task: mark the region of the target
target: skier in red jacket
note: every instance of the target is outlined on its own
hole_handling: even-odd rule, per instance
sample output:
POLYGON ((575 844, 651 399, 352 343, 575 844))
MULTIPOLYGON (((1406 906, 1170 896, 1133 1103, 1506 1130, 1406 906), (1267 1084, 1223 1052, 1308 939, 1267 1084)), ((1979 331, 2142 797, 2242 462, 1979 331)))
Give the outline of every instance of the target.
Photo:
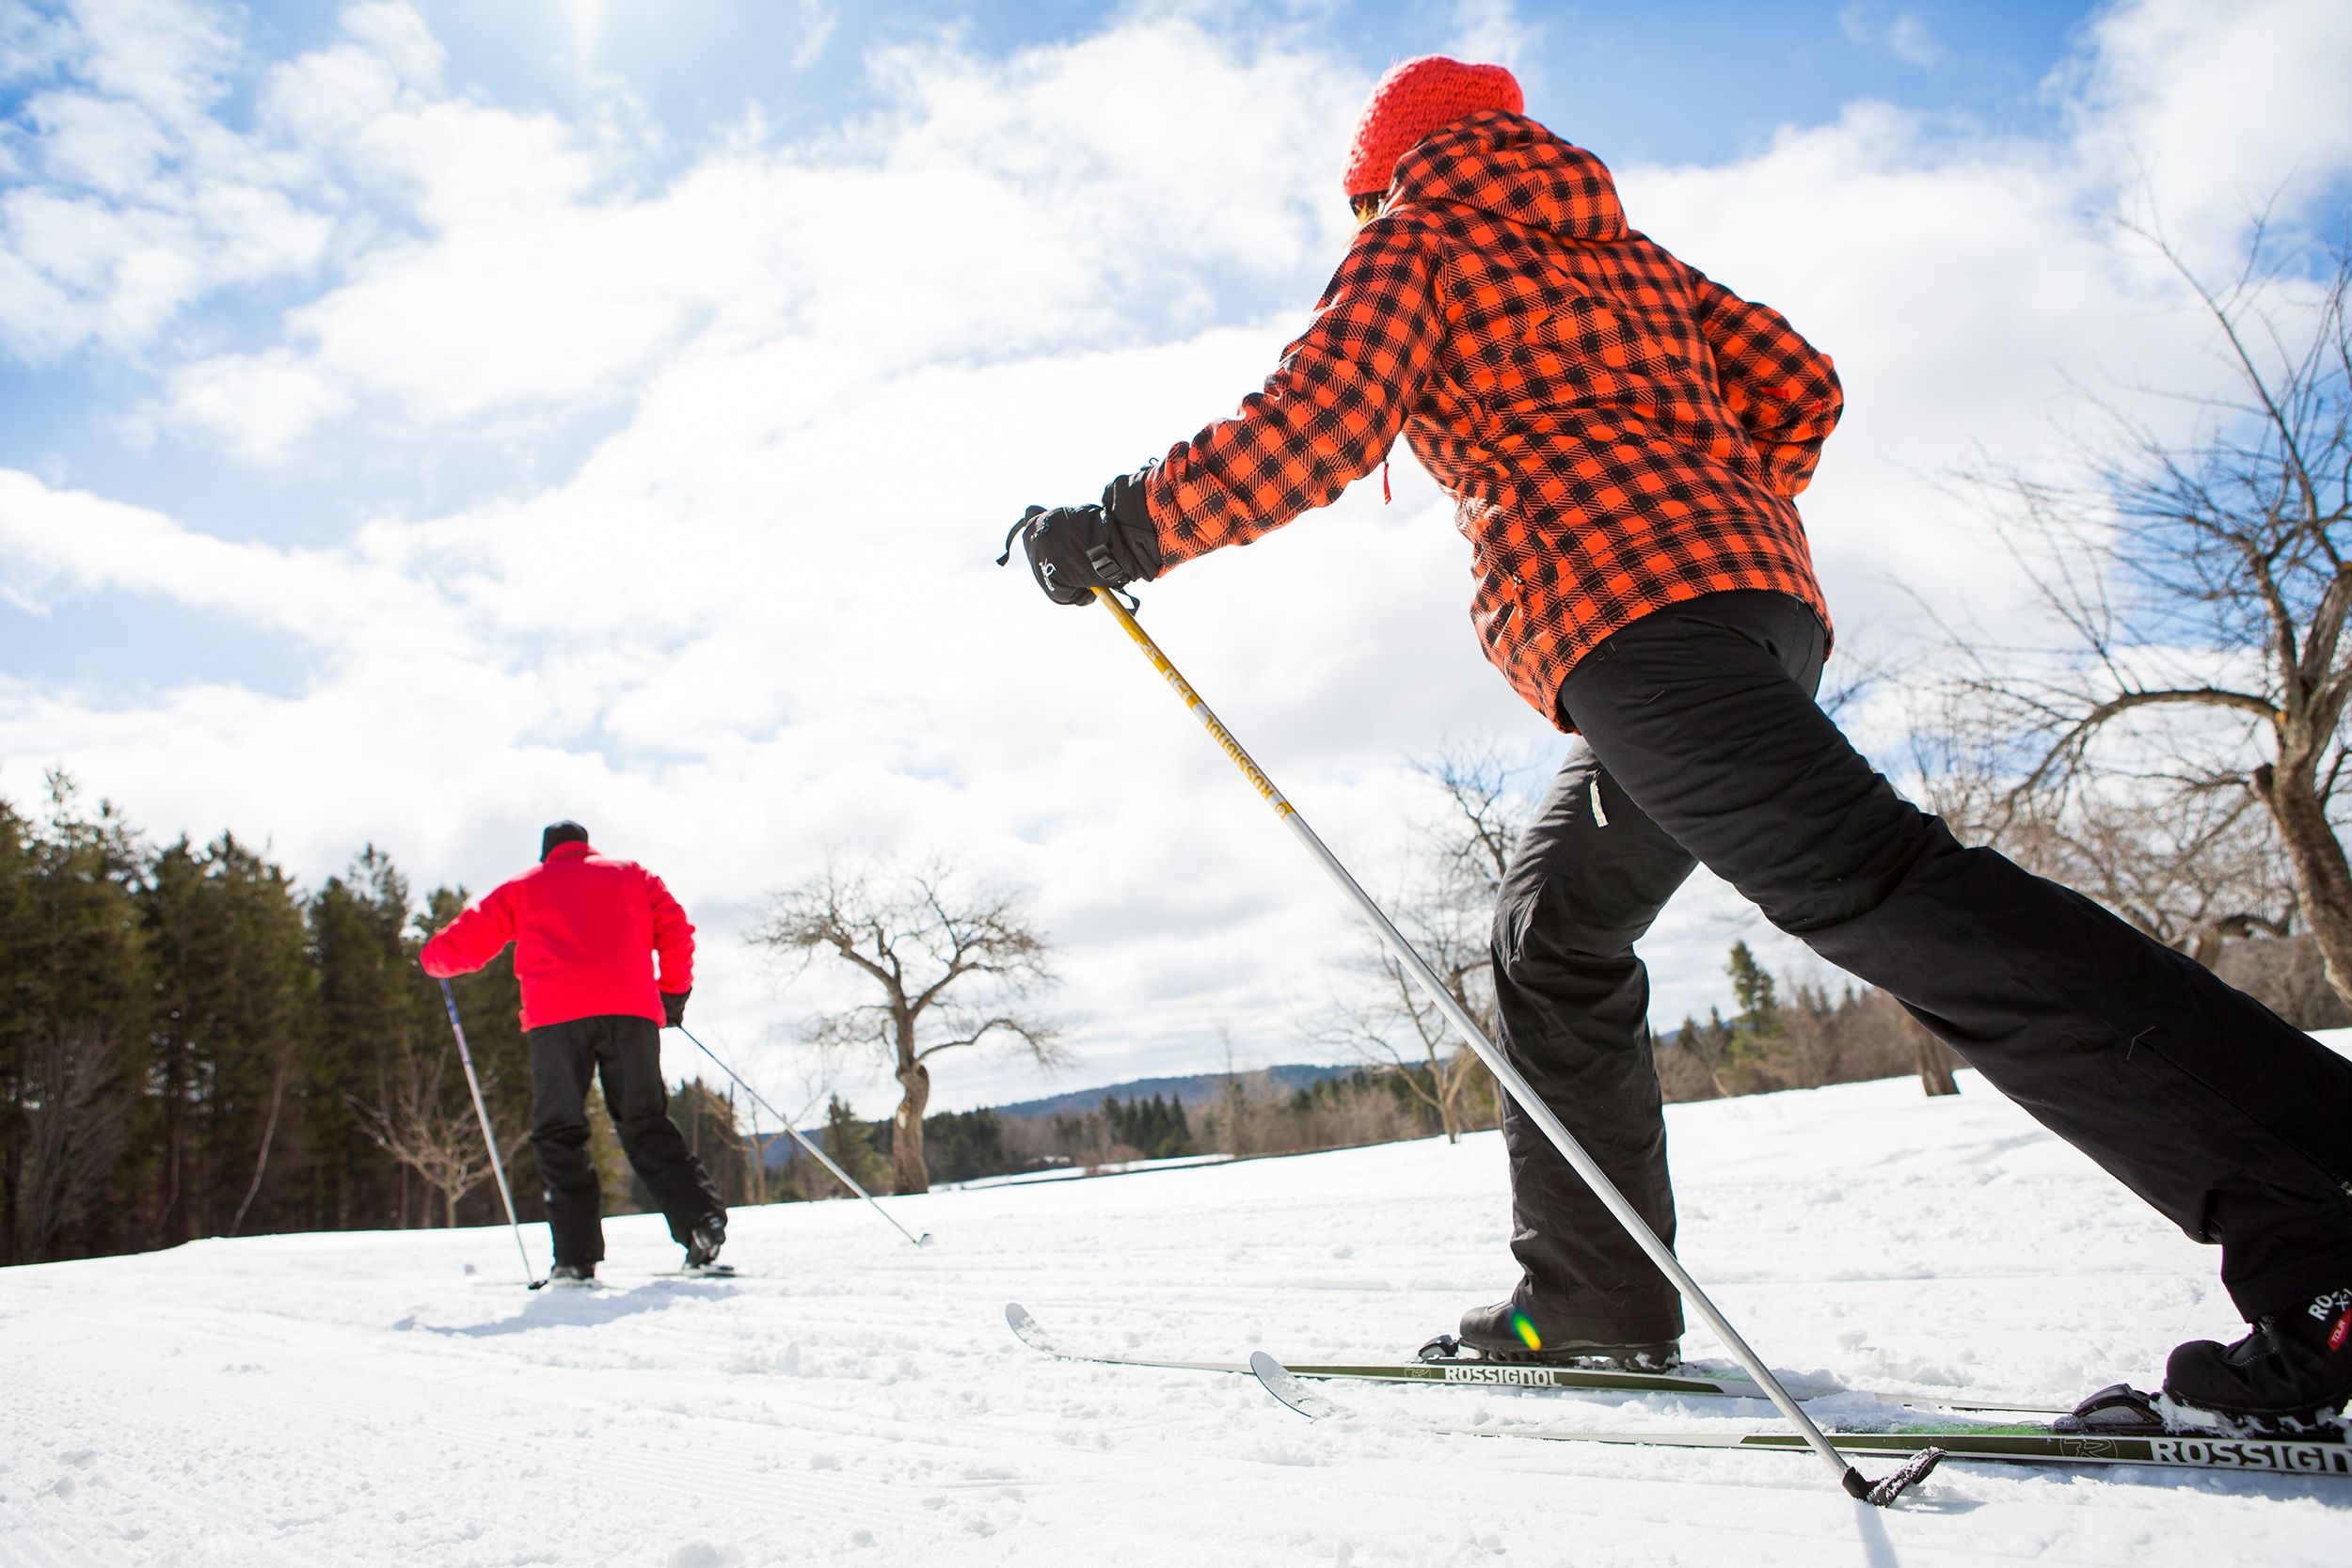
MULTIPOLYGON (((1994 1084, 2200 1241, 2220 1244, 2222 1280, 2254 1331, 2231 1346, 2198 1340, 2172 1353, 2165 1388, 2183 1402, 2246 1418, 2302 1418, 2352 1397, 2352 1065, 2080 895, 1956 838, 1874 771, 1813 701, 1831 637, 1797 502, 1843 406, 1834 367, 1772 309, 1741 299, 1629 227, 1606 166, 1529 119, 1509 71, 1430 55, 1391 69, 1362 112, 1343 185, 1360 227, 1307 329, 1242 406, 1083 506, 1032 511, 1023 542, 1041 589, 1068 606, 1290 522, 1380 464, 1400 434, 1452 499, 1471 551, 1473 625, 1490 659, 1533 706, 1571 736, 1567 758, 1503 877, 1491 940, 1502 1049, 1660 1236, 1672 1243, 1675 1214, 1638 940, 1702 862, 1826 959, 1889 991, 1994 1084)), ((1519 1282, 1507 1299, 1465 1314, 1459 1338, 1484 1354, 1672 1365, 1683 1324, 1677 1292, 1515 1106, 1505 1113, 1519 1282)))
POLYGON ((540 864, 493 890, 428 941, 420 958, 427 974, 441 979, 480 969, 513 942, 532 1071, 532 1144, 539 1164, 553 1241, 555 1280, 588 1282, 604 1255, 598 1176, 587 1148, 586 1097, 592 1076, 600 1073, 606 1105, 630 1164, 660 1204, 691 1270, 710 1266, 723 1243, 727 1216, 718 1190, 669 1116, 660 1066, 660 1029, 682 1023, 692 977, 693 928, 660 879, 637 863, 596 854, 583 827, 566 820, 545 829, 540 864))

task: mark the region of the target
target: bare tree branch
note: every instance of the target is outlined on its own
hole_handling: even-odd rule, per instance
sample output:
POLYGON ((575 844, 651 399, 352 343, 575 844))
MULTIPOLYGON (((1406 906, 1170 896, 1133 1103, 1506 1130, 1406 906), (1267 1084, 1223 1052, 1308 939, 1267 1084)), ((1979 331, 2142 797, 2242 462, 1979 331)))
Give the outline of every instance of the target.
POLYGON ((930 1187, 921 1127, 930 1090, 930 1057, 999 1037, 1015 1044, 1041 1068, 1050 1070, 1067 1062, 1060 1025, 1012 1006, 1055 984, 1048 943, 1027 912, 1025 894, 1003 887, 965 885, 950 863, 932 862, 908 869, 845 872, 834 866, 775 897, 755 940, 801 965, 812 955, 832 955, 871 982, 878 999, 837 1007, 813 1021, 807 1042, 818 1051, 863 1050, 887 1064, 901 1085, 901 1100, 894 1119, 893 1162, 898 1192, 921 1192, 930 1187))

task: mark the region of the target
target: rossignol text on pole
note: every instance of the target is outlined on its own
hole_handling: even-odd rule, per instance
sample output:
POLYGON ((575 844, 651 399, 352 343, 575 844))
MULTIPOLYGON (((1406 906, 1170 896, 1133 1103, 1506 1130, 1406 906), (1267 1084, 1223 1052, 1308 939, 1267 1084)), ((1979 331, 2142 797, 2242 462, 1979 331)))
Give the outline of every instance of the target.
POLYGON ((1387 947, 1523 1111, 1539 1128, 1655 1264, 1673 1283, 1805 1441, 1837 1474, 1849 1495, 1879 1504, 1889 1502, 1914 1476, 1898 1476, 1876 1487, 1861 1475, 1804 1412, 1572 1134, 1486 1037, 1483 1030, 1223 725, 1113 593, 1099 586, 1092 591, 1225 752, 1352 903, 1387 947))
POLYGON ((512 1227, 530 1290, 537 1291, 547 1282, 536 1276, 524 1243, 510 1188, 479 1082, 462 1027, 450 981, 444 977, 440 982, 448 1013, 490 1157, 497 1184, 512 1227))
POLYGON ((777 1120, 790 1136, 826 1167, 833 1175, 869 1205, 912 1243, 921 1247, 931 1240, 928 1230, 919 1236, 911 1233, 834 1160, 794 1128, 790 1120, 771 1105, 722 1058, 679 1023, 674 1027, 707 1055, 761 1108, 777 1120))

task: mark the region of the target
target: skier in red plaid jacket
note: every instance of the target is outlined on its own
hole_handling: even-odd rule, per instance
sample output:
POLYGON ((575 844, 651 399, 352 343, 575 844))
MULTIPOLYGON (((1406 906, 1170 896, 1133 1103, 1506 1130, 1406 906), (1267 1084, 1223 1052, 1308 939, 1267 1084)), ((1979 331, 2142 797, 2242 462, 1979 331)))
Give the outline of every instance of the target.
MULTIPOLYGON (((2081 896, 1954 836, 1895 792, 1813 702, 1831 637, 1797 502, 1843 407, 1833 365, 1772 309, 1743 300, 1629 227, 1604 164, 1530 119, 1509 72, 1431 55, 1391 70, 1359 119, 1344 186, 1360 226, 1313 319, 1258 392, 1142 471, 1112 480, 1099 504, 1031 511, 1019 531, 1039 586, 1072 606, 1293 521, 1381 464, 1398 435, 1449 495, 1472 549, 1472 621, 1489 657, 1529 703, 1571 737, 1567 758, 1515 852, 1499 895, 1491 947, 1502 1049, 1662 1239, 1674 1241, 1675 1214, 1638 940, 1697 864, 1704 863, 1827 960, 1888 991, 1988 1079, 2197 1239, 2220 1245, 2222 1282, 2253 1331, 2231 1346, 2200 1339, 2173 1351, 2165 1387, 2181 1402, 2255 1419, 2303 1418, 2352 1399, 2352 1065, 2081 896)), ((1459 1340, 1481 1356, 1672 1365, 1683 1324, 1677 1292, 1515 1106, 1505 1111, 1518 1280, 1506 1299, 1464 1314, 1459 1340)))

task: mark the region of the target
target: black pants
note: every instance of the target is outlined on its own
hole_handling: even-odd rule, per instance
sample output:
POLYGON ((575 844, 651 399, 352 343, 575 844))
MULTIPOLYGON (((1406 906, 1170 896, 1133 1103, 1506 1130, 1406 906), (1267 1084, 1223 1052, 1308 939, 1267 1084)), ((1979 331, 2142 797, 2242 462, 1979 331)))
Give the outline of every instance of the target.
POLYGON ((592 1264, 604 1259, 599 1180, 590 1151, 585 1102, 592 1077, 600 1073, 604 1101, 628 1160, 663 1211, 674 1239, 685 1245, 696 1227, 725 1212, 722 1196, 667 1114, 667 1090, 661 1076, 659 1024, 650 1019, 623 1015, 599 1015, 529 1030, 533 1098, 531 1140, 542 1176, 556 1263, 592 1264))
MULTIPOLYGON (((1696 863, 1703 863, 1829 962, 1891 993, 1988 1080, 2195 1238, 2222 1245, 2222 1279, 2249 1319, 2352 1282, 2352 1067, 2184 956, 2154 942, 2083 897, 1983 847, 1966 847, 1873 769, 1813 702, 1824 655, 1823 628, 1802 602, 1779 594, 1737 591, 1661 610, 1612 637, 1578 664, 1561 688, 1562 708, 1581 733, 1505 875, 1492 941, 1503 1051, 1661 1235, 1671 1243, 1675 1214, 1649 1031, 1647 975, 1633 947, 1696 863)), ((1515 1248, 1543 1333, 1649 1342, 1680 1332, 1678 1296, 1526 1117, 1504 1116, 1513 1185, 1515 1248)))

